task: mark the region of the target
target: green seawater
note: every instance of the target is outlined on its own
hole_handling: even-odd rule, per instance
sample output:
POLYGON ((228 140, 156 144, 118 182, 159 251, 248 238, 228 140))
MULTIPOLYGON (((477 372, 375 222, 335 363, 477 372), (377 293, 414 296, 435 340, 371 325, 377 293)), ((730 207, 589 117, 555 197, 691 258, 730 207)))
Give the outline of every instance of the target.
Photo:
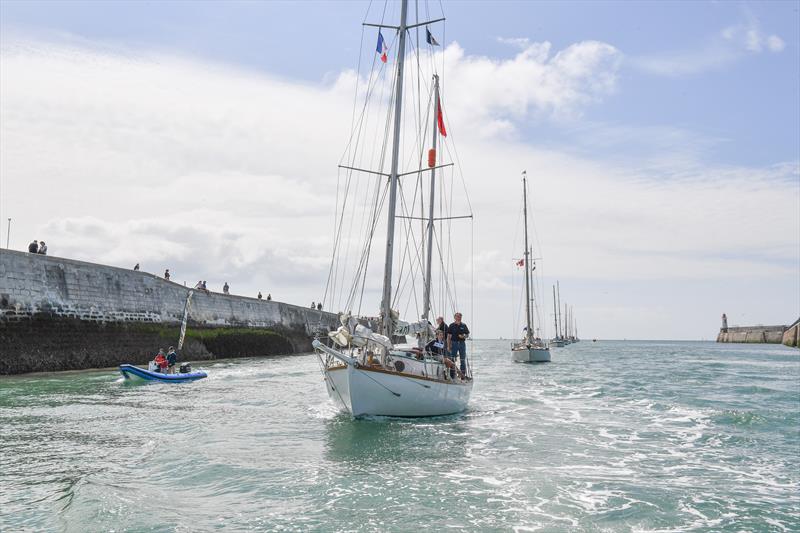
POLYGON ((459 415, 432 419, 355 420, 337 411, 327 396, 315 355, 227 360, 194 365, 208 370, 209 378, 192 384, 123 384, 116 369, 0 378, 0 531, 179 531, 574 531, 800 531, 800 351, 780 346, 676 342, 583 342, 553 351, 553 363, 536 365, 512 364, 507 341, 474 341, 470 346, 476 379, 469 411, 459 415))

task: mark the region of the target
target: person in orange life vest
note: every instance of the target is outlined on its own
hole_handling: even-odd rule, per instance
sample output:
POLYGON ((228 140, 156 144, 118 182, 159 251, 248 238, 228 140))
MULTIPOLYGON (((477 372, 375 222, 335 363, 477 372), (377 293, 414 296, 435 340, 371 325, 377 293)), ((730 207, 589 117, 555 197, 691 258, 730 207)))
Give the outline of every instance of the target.
POLYGON ((154 360, 154 361, 158 367, 160 373, 165 373, 168 366, 168 362, 166 357, 165 357, 163 348, 159 350, 159 351, 154 360))

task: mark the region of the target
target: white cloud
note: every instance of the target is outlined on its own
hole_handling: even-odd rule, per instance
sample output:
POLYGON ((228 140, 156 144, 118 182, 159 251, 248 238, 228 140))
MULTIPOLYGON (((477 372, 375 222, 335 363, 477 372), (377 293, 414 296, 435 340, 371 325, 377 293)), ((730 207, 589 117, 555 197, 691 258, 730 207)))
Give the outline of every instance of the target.
POLYGON ((447 102, 451 113, 455 111, 462 116, 470 116, 484 127, 489 126, 487 137, 513 128, 513 123, 522 121, 530 114, 539 114, 556 118, 578 116, 585 106, 598 102, 615 91, 621 59, 621 53, 610 44, 594 41, 585 41, 571 45, 553 54, 550 42, 530 42, 524 39, 511 39, 521 49, 512 59, 504 59, 470 56, 456 43, 446 47, 444 59, 446 78, 450 91, 447 102))
POLYGON ((748 16, 746 23, 726 27, 707 41, 701 48, 693 50, 683 50, 645 56, 631 57, 630 64, 643 71, 662 76, 686 76, 724 68, 751 54, 759 54, 766 49, 774 53, 781 52, 786 45, 778 35, 767 35, 762 32, 759 22, 752 16, 748 16))
POLYGON ((776 35, 770 35, 766 40, 767 45, 771 52, 779 52, 783 50, 785 46, 784 42, 781 38, 776 35))
MULTIPOLYGON (((332 245, 337 163, 344 150, 351 121, 353 73, 343 73, 331 86, 310 86, 227 67, 166 56, 103 52, 31 42, 5 43, 0 53, 0 203, 3 213, 14 218, 11 246, 20 250, 33 238, 45 239, 52 254, 129 267, 137 262, 154 274, 170 267, 176 280, 206 279, 214 287, 227 280, 236 294, 272 293, 278 299, 299 303, 321 299, 332 245)), ((452 136, 456 137, 476 217, 476 320, 487 335, 507 332, 510 259, 519 253, 511 242, 519 215, 520 169, 528 169, 541 270, 564 279, 593 279, 600 283, 634 281, 681 284, 687 280, 725 279, 750 281, 766 275, 778 279, 796 274, 798 229, 797 162, 766 168, 716 167, 701 164, 692 154, 666 155, 660 161, 615 161, 602 150, 578 158, 568 150, 538 149, 509 134, 528 118, 574 116, 616 89, 620 53, 605 43, 583 42, 553 54, 550 43, 528 43, 510 60, 471 56, 454 44, 435 59, 445 63, 445 104, 452 136)), ((586 328, 587 335, 611 336, 620 319, 605 321, 600 312, 586 328)), ((469 279, 468 262, 461 261, 469 240, 466 230, 457 230, 461 255, 454 263, 460 280, 469 279)), ((667 147, 678 131, 648 131, 667 147)), ((614 135, 634 137, 637 132, 619 128, 614 135)), ((367 290, 374 297, 375 282, 367 290)))
POLYGON ((530 46, 530 38, 513 38, 497 37, 497 42, 511 46, 517 48, 524 50, 530 46))

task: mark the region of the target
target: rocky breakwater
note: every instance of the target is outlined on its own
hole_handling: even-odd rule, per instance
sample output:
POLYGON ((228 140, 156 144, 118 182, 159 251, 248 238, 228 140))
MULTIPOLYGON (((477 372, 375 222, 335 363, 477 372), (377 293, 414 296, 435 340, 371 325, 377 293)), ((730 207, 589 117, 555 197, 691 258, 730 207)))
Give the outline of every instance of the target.
MULTIPOLYGON (((0 253, 0 375, 115 366, 124 362, 145 364, 158 348, 177 344, 185 305, 190 289, 152 274, 68 259, 31 254, 2 249, 0 253)), ((194 290, 189 311, 186 339, 181 359, 190 360, 300 353, 311 351, 311 340, 315 334, 339 326, 335 314, 279 302, 194 290)))

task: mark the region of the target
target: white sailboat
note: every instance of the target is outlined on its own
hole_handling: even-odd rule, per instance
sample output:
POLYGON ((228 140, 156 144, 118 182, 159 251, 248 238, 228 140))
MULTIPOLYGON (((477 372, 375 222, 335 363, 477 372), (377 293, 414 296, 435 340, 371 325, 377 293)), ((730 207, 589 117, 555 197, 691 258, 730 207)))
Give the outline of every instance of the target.
POLYGON ((553 286, 554 314, 554 319, 556 335, 550 342, 550 347, 564 347, 566 343, 561 331, 560 324, 560 286, 558 289, 558 300, 556 293, 558 287, 553 286))
MULTIPOLYGON (((447 231, 434 233, 435 222, 465 217, 436 217, 434 206, 438 206, 442 215, 442 203, 436 195, 436 170, 453 165, 436 164, 437 135, 446 136, 439 95, 439 77, 434 73, 430 96, 432 132, 427 168, 422 168, 424 148, 421 140, 420 168, 401 173, 399 169, 403 110, 404 65, 407 33, 411 28, 426 27, 428 45, 437 46, 427 26, 444 18, 408 25, 407 20, 407 0, 401 2, 399 26, 364 24, 379 27, 378 50, 383 64, 387 62, 386 45, 380 30, 396 30, 397 55, 392 87, 393 97, 391 161, 389 173, 357 168, 355 164, 339 167, 355 173, 367 173, 372 180, 380 179, 376 175, 388 178, 382 191, 375 184, 374 205, 342 202, 341 217, 337 203, 337 222, 350 210, 359 209, 361 213, 369 213, 358 268, 344 308, 359 307, 371 275, 367 264, 377 221, 384 199, 388 199, 388 211, 382 296, 380 316, 375 318, 358 317, 349 311, 340 314, 340 328, 312 341, 330 398, 354 417, 374 416, 421 417, 453 414, 467 408, 473 385, 472 374, 468 360, 462 365, 463 375, 446 359, 425 349, 427 342, 436 335, 430 321, 432 310, 432 261, 434 249, 441 253, 443 239, 447 237, 447 231), (412 231, 412 219, 425 223, 423 244, 411 252, 417 254, 412 266, 399 268, 400 276, 412 268, 418 268, 422 278, 424 282, 421 320, 410 323, 399 320, 397 295, 407 285, 393 279, 396 219, 407 219, 409 223, 400 227, 407 232, 412 231), (410 211, 404 197, 398 191, 400 177, 416 175, 420 186, 424 175, 430 177, 429 197, 424 199, 421 186, 410 211), (397 340, 405 335, 417 338, 416 345, 398 344, 397 340), (419 206, 421 216, 414 217, 413 205, 427 201, 428 213, 419 206), (407 216, 397 213, 400 207, 407 216)), ((335 248, 329 278, 329 286, 341 277, 335 248)), ((440 292, 450 294, 451 278, 444 281, 440 292)), ((349 193, 359 189, 348 182, 349 193)), ((348 231, 344 224, 338 224, 338 231, 348 231)), ((369 77, 370 82, 380 76, 373 73, 369 77)), ((377 92, 370 88, 365 95, 377 92)), ((440 277, 446 276, 444 265, 440 277)), ((347 153, 359 154, 354 148, 347 153)), ((440 312, 448 306, 441 304, 440 312)))
POLYGON ((551 362, 550 349, 546 342, 535 335, 533 326, 531 305, 533 301, 531 290, 531 283, 530 278, 533 272, 530 250, 528 240, 527 199, 527 173, 523 170, 523 193, 524 231, 525 249, 523 262, 525 282, 526 320, 525 337, 512 345, 512 361, 517 362, 531 363, 536 362, 551 362))

